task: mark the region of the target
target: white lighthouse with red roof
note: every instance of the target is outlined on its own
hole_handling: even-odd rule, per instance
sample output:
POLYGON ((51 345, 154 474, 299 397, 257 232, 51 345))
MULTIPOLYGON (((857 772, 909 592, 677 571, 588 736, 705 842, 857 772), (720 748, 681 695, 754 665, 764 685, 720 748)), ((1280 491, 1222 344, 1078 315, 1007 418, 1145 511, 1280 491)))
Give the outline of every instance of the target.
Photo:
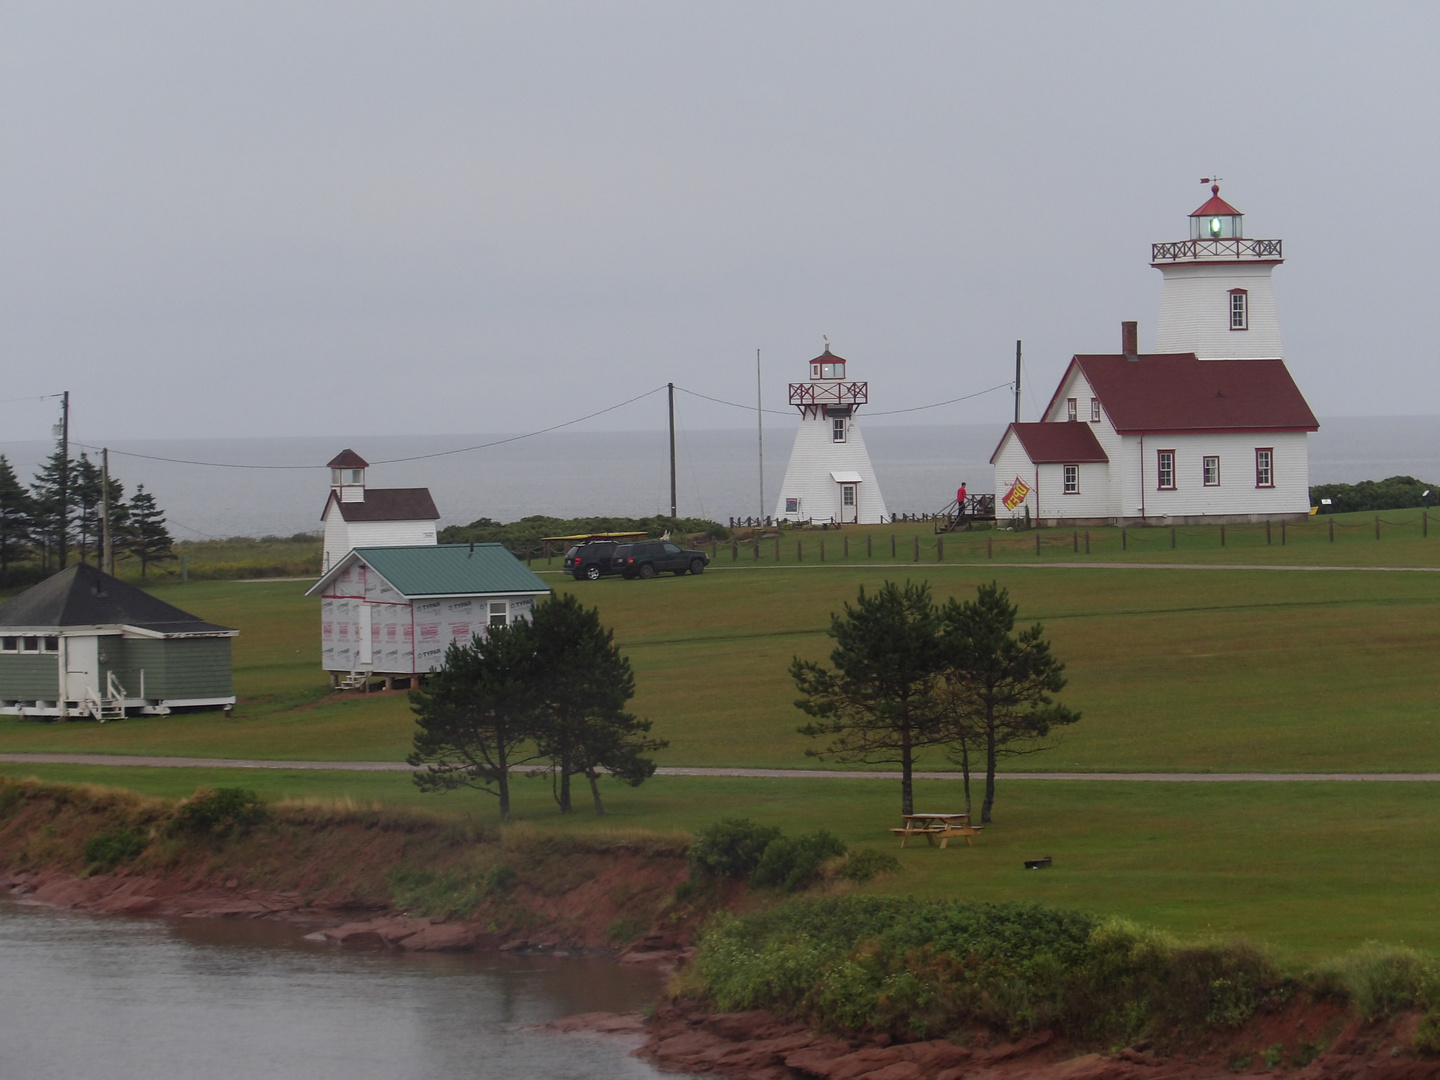
POLYGON ((832 353, 828 345, 823 354, 810 361, 808 381, 789 384, 789 401, 800 413, 800 422, 776 509, 776 519, 820 524, 881 523, 888 514, 857 421, 858 408, 868 402, 868 384, 847 378, 847 360, 832 353))
POLYGON ((1218 183, 1211 186, 1211 198, 1190 215, 1190 237, 1186 240, 1152 244, 1152 265, 1163 273, 1164 283, 1155 344, 1156 353, 1193 353, 1201 359, 1284 359, 1272 275, 1273 269, 1283 261, 1281 239, 1255 239, 1244 236, 1243 214, 1220 197, 1218 183))

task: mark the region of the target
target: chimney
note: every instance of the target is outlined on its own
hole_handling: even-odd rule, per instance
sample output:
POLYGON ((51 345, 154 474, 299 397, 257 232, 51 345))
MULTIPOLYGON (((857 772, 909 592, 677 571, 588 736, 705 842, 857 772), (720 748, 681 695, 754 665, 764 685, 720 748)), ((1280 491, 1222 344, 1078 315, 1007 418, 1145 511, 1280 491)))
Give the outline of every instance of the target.
POLYGON ((1138 358, 1138 323, 1134 321, 1123 321, 1122 326, 1122 350, 1127 359, 1134 360, 1138 358))

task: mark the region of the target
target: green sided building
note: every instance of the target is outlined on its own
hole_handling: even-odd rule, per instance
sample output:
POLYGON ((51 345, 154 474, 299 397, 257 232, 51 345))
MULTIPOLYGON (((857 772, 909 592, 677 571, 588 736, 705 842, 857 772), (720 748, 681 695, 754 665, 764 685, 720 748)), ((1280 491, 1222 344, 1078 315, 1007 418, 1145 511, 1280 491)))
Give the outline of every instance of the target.
POLYGON ((231 708, 234 704, 231 643, 238 630, 206 622, 83 563, 59 572, 0 607, 0 714, 54 718, 119 719, 130 713, 162 715, 181 708, 231 708))

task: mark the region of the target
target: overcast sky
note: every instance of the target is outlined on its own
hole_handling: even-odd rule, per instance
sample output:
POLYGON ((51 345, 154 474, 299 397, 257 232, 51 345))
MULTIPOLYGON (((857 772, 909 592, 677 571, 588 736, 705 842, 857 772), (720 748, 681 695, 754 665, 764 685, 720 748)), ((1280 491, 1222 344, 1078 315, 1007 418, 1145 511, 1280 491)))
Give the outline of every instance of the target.
MULTIPOLYGON (((78 438, 515 432, 564 421, 671 381, 695 391, 753 404, 756 348, 763 349, 767 406, 784 407, 784 386, 829 339, 871 389, 872 413, 954 398, 1010 379, 1015 339, 1024 339, 1031 419, 1073 352, 1118 350, 1120 320, 1139 319, 1143 346, 1152 342, 1162 279, 1148 264, 1150 242, 1180 239, 1213 171, 1253 236, 1283 238, 1287 262, 1275 272, 1287 358, 1314 410, 1323 416, 1440 413, 1439 228, 1440 5, 1425 3, 798 4, 370 2, 1 2, 0 17, 0 441, 47 436, 53 403, 9 400, 70 389, 78 438)), ((1004 393, 913 415, 925 423, 1005 422, 1011 407, 1004 393)), ((659 396, 588 422, 591 427, 646 428, 664 424, 659 396)), ((744 412, 681 397, 689 427, 753 424, 744 412)))

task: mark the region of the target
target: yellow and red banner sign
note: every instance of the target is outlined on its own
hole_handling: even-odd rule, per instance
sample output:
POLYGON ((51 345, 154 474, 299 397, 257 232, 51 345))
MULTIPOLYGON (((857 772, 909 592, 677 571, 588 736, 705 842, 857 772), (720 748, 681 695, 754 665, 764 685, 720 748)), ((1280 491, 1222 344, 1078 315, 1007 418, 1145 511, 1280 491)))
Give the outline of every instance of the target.
POLYGON ((1030 492, 1030 488, 1018 475, 1013 484, 1008 490, 1002 500, 1005 508, 1012 511, 1022 504, 1030 492))

